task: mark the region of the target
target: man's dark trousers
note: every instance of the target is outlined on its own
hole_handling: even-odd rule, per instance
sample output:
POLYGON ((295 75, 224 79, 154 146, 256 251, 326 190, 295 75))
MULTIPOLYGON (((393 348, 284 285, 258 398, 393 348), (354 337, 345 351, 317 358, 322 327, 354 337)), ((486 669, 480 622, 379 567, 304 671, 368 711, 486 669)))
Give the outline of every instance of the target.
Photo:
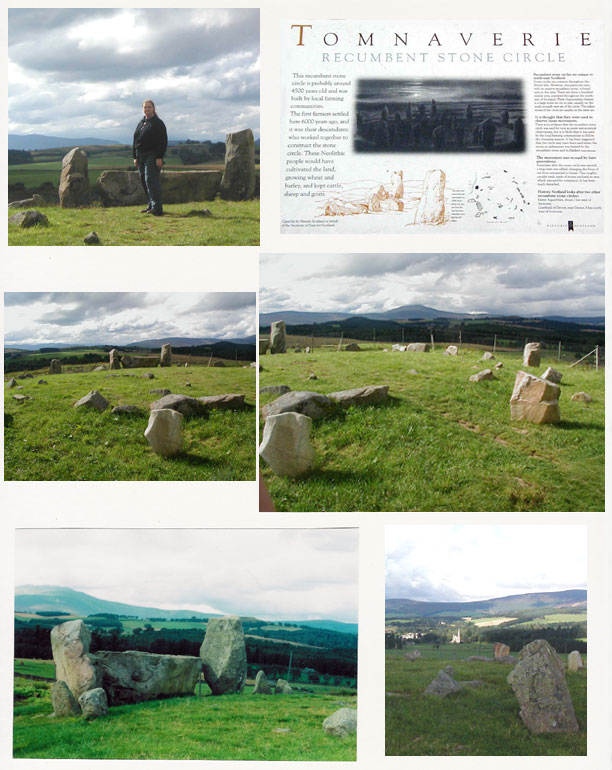
POLYGON ((154 152, 138 153, 138 166, 141 182, 146 195, 149 207, 154 214, 163 214, 161 186, 160 169, 156 163, 156 156, 154 152))

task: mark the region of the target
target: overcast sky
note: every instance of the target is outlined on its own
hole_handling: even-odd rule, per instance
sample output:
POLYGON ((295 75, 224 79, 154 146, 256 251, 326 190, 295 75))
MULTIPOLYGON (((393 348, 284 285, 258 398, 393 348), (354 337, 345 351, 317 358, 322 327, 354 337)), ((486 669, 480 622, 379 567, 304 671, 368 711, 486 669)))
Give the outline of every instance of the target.
POLYGON ((389 526, 385 528, 386 552, 386 598, 404 598, 421 601, 471 601, 527 593, 587 588, 587 549, 586 526, 542 525, 491 526, 483 525, 455 526, 418 526, 389 526))
POLYGON ((25 8, 9 10, 9 56, 8 71, 9 93, 9 133, 111 139, 131 143, 135 127, 142 115, 141 105, 145 98, 152 98, 171 139, 211 139, 224 141, 227 132, 250 127, 259 137, 259 9, 223 9, 25 8))
POLYGON ((480 312, 531 316, 552 315, 591 316, 604 314, 604 254, 432 254, 390 254, 262 255, 260 261, 260 313, 290 310, 362 313, 389 310, 406 304, 421 304, 440 310, 456 312, 480 312))
POLYGON ((348 622, 357 622, 358 592, 358 529, 183 529, 157 530, 34 529, 16 531, 16 585, 57 585, 85 592, 102 599, 165 609, 185 609, 226 614, 250 615, 265 619, 333 619, 348 622))
POLYGON ((122 344, 164 337, 211 337, 225 339, 246 337, 255 334, 255 292, 181 293, 169 294, 155 293, 5 293, 5 347, 23 344, 45 345, 55 343, 92 344, 122 344))

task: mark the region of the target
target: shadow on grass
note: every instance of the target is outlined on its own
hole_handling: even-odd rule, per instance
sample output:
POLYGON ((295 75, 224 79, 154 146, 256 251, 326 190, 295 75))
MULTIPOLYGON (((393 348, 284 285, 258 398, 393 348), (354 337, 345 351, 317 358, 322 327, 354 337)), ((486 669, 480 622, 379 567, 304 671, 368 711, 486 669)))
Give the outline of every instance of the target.
MULTIPOLYGON (((362 471, 349 471, 337 469, 316 469, 310 473, 299 478, 299 482, 303 480, 307 482, 316 481, 323 481, 327 483, 331 481, 337 481, 341 483, 346 482, 355 482, 362 481, 364 475, 362 471)), ((376 477, 369 470, 368 475, 368 480, 376 477)))
POLYGON ((557 429, 566 430, 594 430, 602 432, 605 430, 605 426, 594 422, 589 423, 576 420, 562 420, 556 425, 557 429))
POLYGON ((186 452, 187 453, 182 453, 171 459, 183 462, 191 467, 198 467, 217 468, 221 467, 225 464, 217 460, 196 455, 192 453, 186 452))

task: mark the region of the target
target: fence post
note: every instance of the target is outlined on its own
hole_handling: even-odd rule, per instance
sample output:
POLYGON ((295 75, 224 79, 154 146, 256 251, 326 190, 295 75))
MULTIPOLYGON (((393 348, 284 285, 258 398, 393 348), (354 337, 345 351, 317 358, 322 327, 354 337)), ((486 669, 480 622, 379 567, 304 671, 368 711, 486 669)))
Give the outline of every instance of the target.
POLYGON ((311 336, 311 344, 310 349, 311 347, 311 353, 314 349, 314 333, 312 333, 311 336))
POLYGON ((434 339, 433 331, 430 336, 431 340, 432 352, 435 350, 434 339))
POLYGON ((493 349, 493 353, 497 352, 496 351, 496 344, 497 336, 498 335, 494 334, 494 340, 493 349))
POLYGON ((598 372, 599 368, 599 345, 597 345, 596 348, 595 360, 596 362, 596 372, 598 372))
POLYGON ((561 352, 561 341, 559 341, 558 350, 558 362, 560 362, 561 352))
POLYGON ((462 332, 460 329, 459 334, 459 347, 461 350, 462 344, 462 332))
POLYGON ((342 344, 343 338, 343 332, 341 332, 341 336, 338 345, 337 352, 340 352, 342 344))
POLYGON ((404 337, 405 331, 404 326, 402 326, 402 344, 404 344, 404 337))

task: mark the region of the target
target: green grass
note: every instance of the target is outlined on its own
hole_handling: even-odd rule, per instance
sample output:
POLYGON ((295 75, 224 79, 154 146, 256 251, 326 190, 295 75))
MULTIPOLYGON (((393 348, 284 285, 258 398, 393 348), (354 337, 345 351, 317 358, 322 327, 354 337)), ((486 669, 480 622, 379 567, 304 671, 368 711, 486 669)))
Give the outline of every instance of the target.
POLYGON ((405 650, 394 650, 386 652, 386 755, 468 756, 505 755, 530 756, 586 755, 587 745, 587 682, 586 669, 566 675, 580 729, 578 733, 533 735, 524 725, 519 715, 518 701, 506 679, 512 666, 495 663, 465 662, 464 658, 474 654, 489 654, 470 650, 468 645, 455 645, 458 657, 443 655, 454 645, 448 645, 439 649, 440 656, 428 657, 418 645, 423 657, 413 662, 404 659, 405 650), (482 680, 483 687, 440 699, 424 696, 423 692, 439 671, 451 663, 457 680, 482 680))
MULTIPOLYGON (((469 375, 488 366, 478 360, 483 351, 463 351, 459 357, 443 357, 441 348, 427 354, 386 352, 371 348, 355 353, 316 350, 310 354, 291 353, 262 357, 261 385, 286 384, 294 390, 314 390, 322 394, 365 385, 388 384, 391 401, 384 405, 337 410, 313 423, 312 438, 316 459, 314 471, 300 479, 279 478, 261 461, 262 473, 278 511, 602 511, 604 503, 604 371, 558 364, 555 357, 544 357, 536 373, 540 375, 549 364, 563 372, 560 401, 562 420, 557 426, 510 422, 509 402, 517 371, 523 368, 520 354, 497 353, 505 368, 495 373, 497 381, 469 382, 469 375), (571 394, 584 390, 594 398, 592 403, 571 402, 571 394), (309 372, 317 374, 318 380, 308 380, 309 372)), ((277 397, 262 393, 260 406, 277 397)))
MULTIPOLYGON (((213 201, 164 205, 165 216, 159 218, 139 213, 143 206, 116 207, 106 208, 98 206, 80 209, 63 209, 58 206, 47 206, 43 210, 49 221, 48 227, 38 226, 24 229, 15 225, 9 225, 8 244, 16 246, 83 246, 83 238, 92 230, 97 233, 103 246, 129 245, 169 246, 173 245, 182 246, 250 246, 259 244, 259 199, 234 203, 217 199, 213 201), (211 217, 189 216, 190 211, 208 209, 213 213, 211 217)), ((22 209, 9 209, 9 217, 22 209)))
POLYGON ((582 613, 561 613, 545 615, 541 617, 536 617, 522 623, 517 624, 515 625, 528 626, 534 626, 557 625, 560 623, 581 623, 587 621, 587 612, 582 613))
POLYGON ((13 399, 14 389, 5 389, 5 413, 13 417, 12 423, 5 431, 5 480, 255 480, 255 370, 251 368, 191 366, 187 369, 174 367, 153 370, 156 378, 150 381, 141 376, 149 369, 136 369, 133 376, 108 377, 105 371, 52 375, 42 374, 48 385, 37 385, 40 374, 34 373, 34 378, 17 381, 25 387, 20 393, 32 397, 20 404, 13 399), (183 420, 184 445, 182 453, 175 458, 164 458, 153 452, 143 434, 148 422, 149 404, 160 396, 148 393, 152 388, 164 388, 195 397, 227 393, 245 393, 247 408, 239 411, 210 410, 209 420, 199 417, 183 420), (141 408, 141 414, 113 416, 110 411, 75 410, 72 404, 95 388, 113 405, 133 404, 141 408))
POLYGON ((42 691, 16 703, 14 714, 14 737, 13 754, 15 758, 100 759, 161 759, 302 760, 356 761, 356 735, 343 739, 326 735, 322 728, 322 721, 344 705, 354 708, 357 698, 332 692, 298 693, 282 696, 253 696, 249 687, 240 695, 212 696, 176 698, 110 708, 108 716, 89 722, 79 717, 46 718, 52 711, 48 683, 21 681, 42 686, 42 691), (274 733, 276 728, 289 729, 289 733, 274 733))
POLYGON ((15 676, 35 676, 55 680, 55 666, 53 661, 49 661, 28 659, 16 659, 14 665, 14 670, 15 676))

